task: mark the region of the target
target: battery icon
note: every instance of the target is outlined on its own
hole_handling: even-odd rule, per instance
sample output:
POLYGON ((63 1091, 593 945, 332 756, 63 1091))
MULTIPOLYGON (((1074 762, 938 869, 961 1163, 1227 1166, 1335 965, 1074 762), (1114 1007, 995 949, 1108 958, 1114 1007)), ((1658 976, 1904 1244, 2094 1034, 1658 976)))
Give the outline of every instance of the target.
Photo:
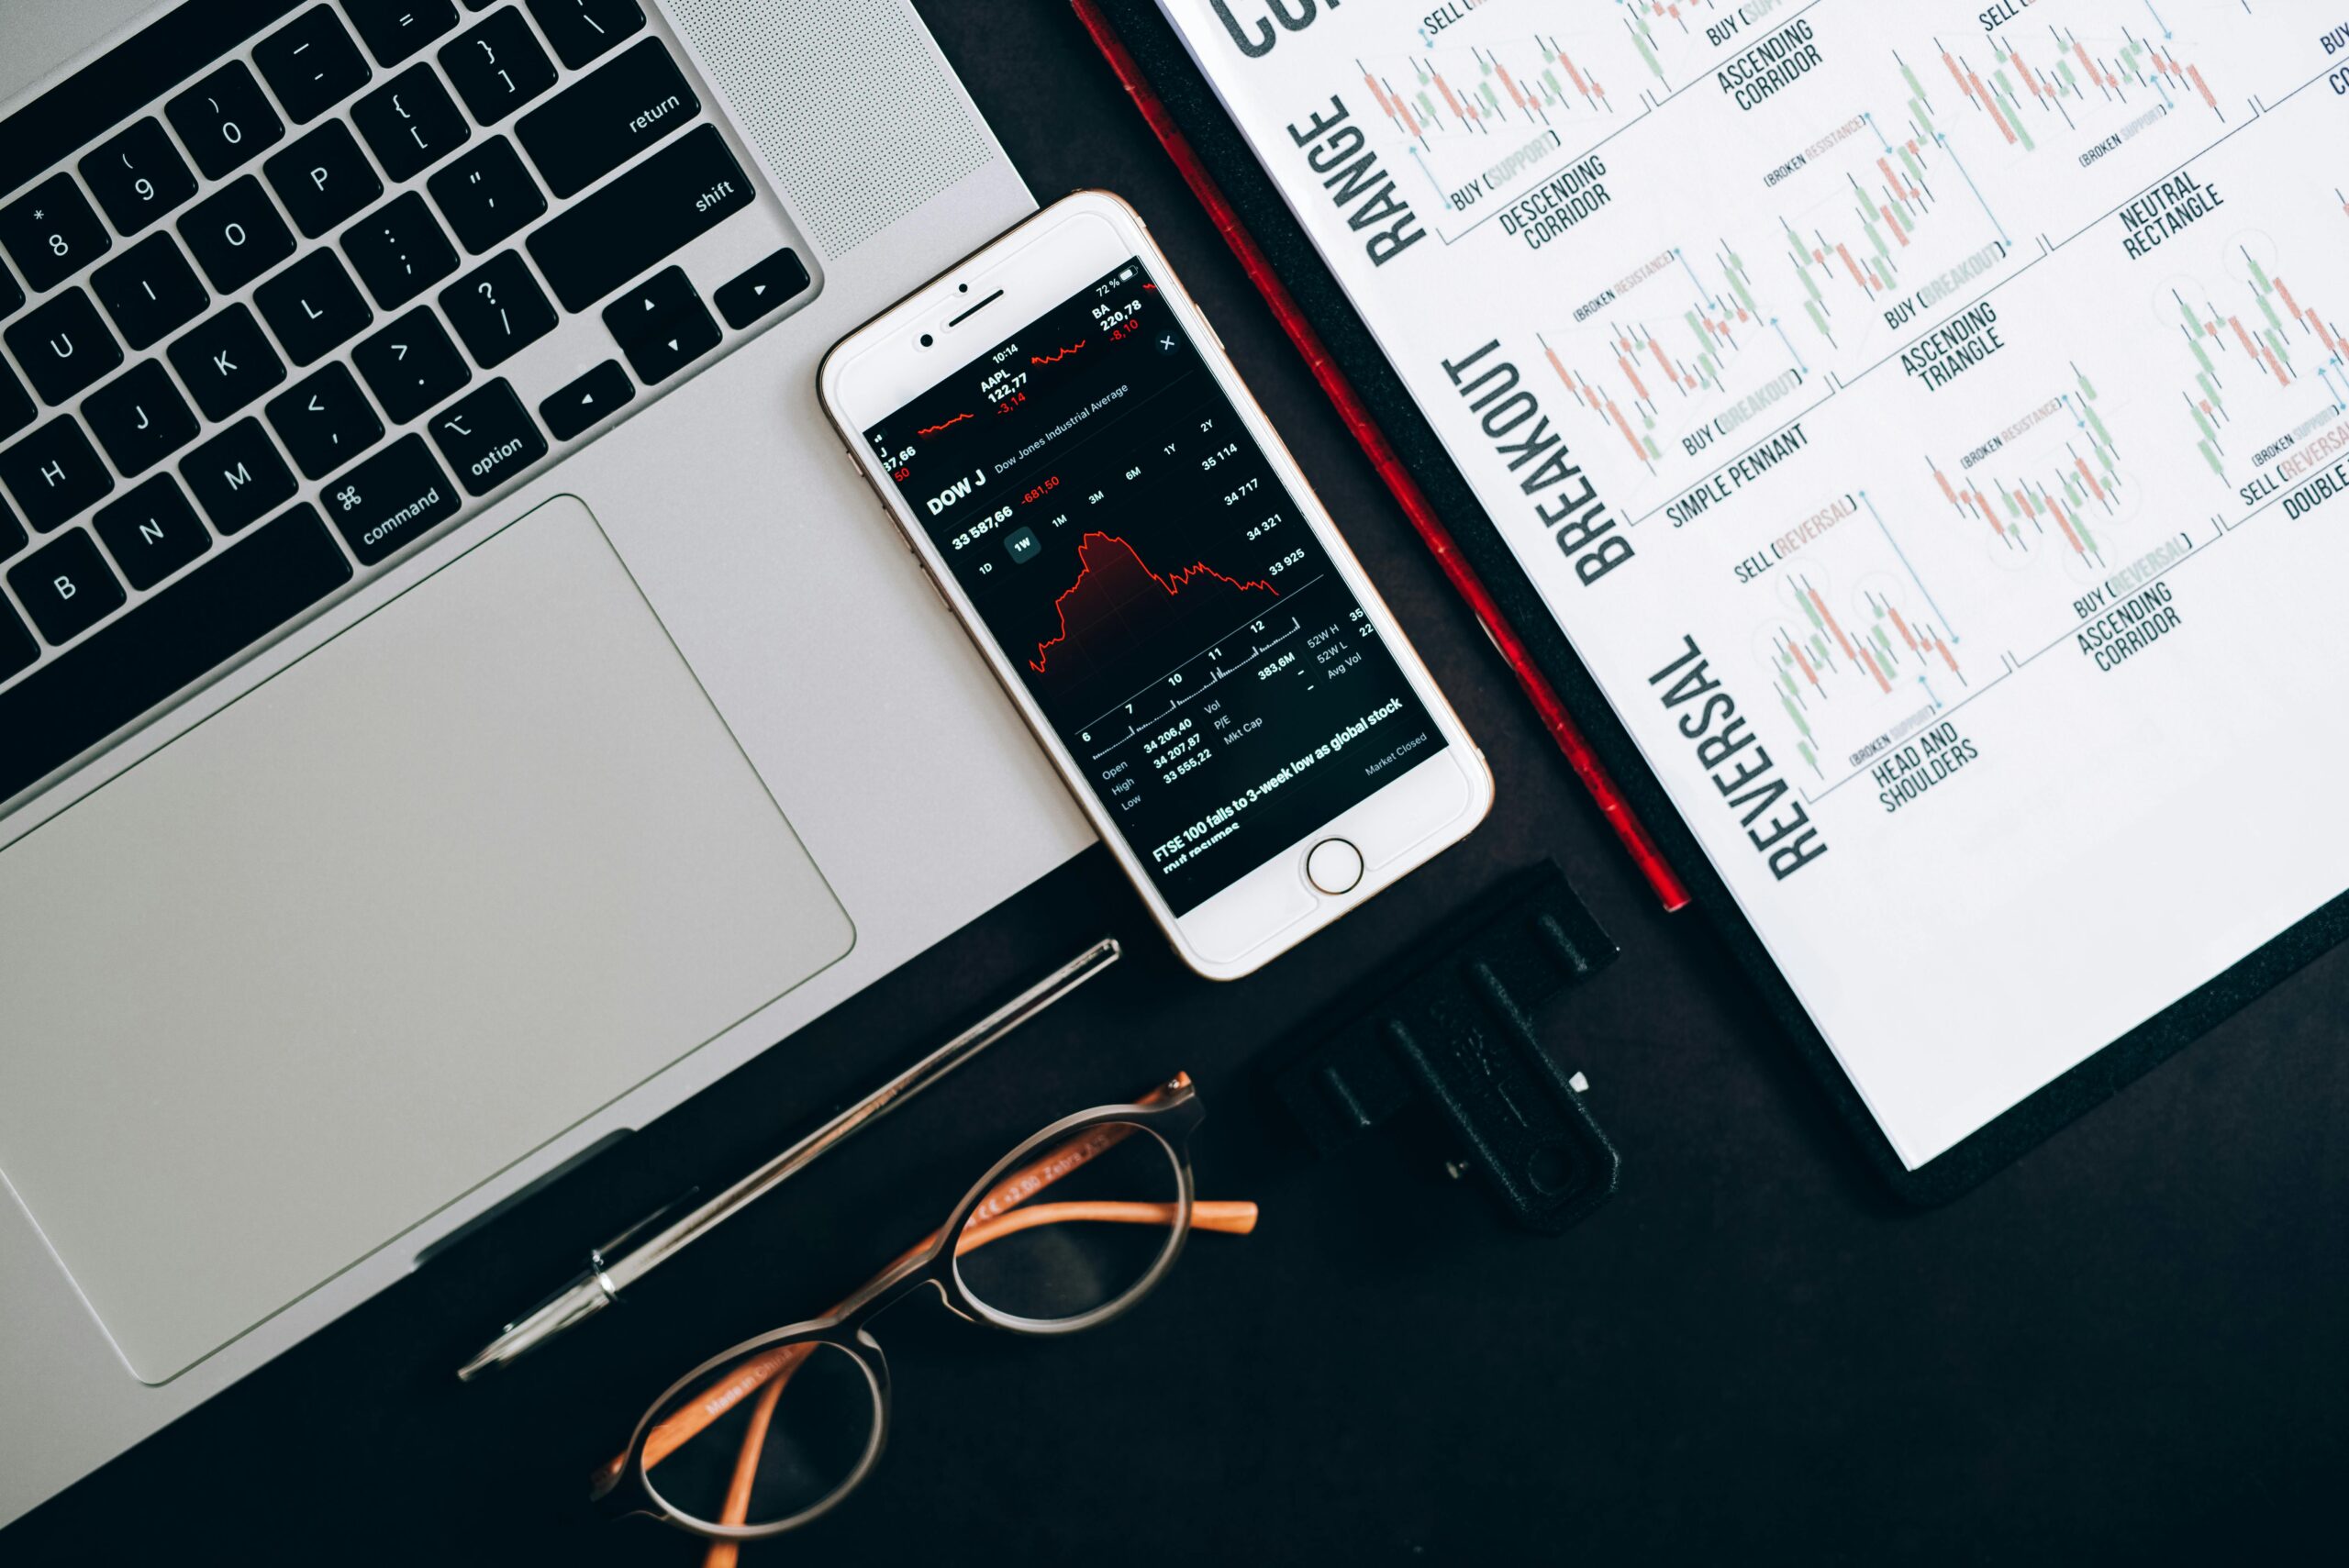
POLYGON ((1133 276, 1134 271, 1133 267, 1128 266, 1119 273, 1119 282, 1128 281, 1133 276))

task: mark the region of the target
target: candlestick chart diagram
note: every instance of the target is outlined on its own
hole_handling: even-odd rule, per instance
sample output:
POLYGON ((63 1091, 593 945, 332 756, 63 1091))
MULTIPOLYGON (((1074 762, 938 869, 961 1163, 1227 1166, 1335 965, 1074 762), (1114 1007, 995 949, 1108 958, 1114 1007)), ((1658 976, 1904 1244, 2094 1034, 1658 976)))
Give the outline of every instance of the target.
POLYGON ((1797 392, 1809 378, 1809 367, 1774 313, 1757 298, 1747 261, 1725 241, 1702 255, 1702 268, 1681 250, 1671 253, 1668 265, 1623 298, 1620 307, 1599 311, 1580 326, 1535 333, 1541 354, 1600 446, 1613 457, 1628 456, 1649 477, 1675 483, 1720 461, 1709 427, 1748 399, 1775 399, 1797 392))
POLYGON ((2266 233, 2236 235, 2228 242, 2216 274, 2172 278, 2156 297, 2154 309, 2180 347, 2180 367, 2187 378, 2177 392, 2192 428, 2193 446, 2212 475, 2232 488, 2255 468, 2253 458, 2304 433, 2306 425, 2349 410, 2349 339, 2326 307, 2343 261, 2339 244, 2326 265, 2309 272, 2295 262, 2288 277, 2276 241, 2266 233))
POLYGON ((2073 132, 2151 108, 2173 110, 2191 105, 2224 125, 2227 115, 2190 48, 2182 60, 2176 42, 2123 24, 2094 38, 2073 27, 2049 23, 2042 38, 2033 30, 2007 29, 1990 33, 1979 46, 1941 45, 1940 60, 1969 108, 1987 120, 2004 144, 2025 152, 2037 152, 2050 125, 2073 132), (1988 55, 1979 71, 1973 57, 1977 47, 1988 55))
POLYGON ((1812 520, 1818 527, 1765 577, 1771 610, 1753 630, 1753 654, 1790 733, 1796 752, 1814 780, 1831 782, 1849 773, 1883 738, 1909 733, 1976 688, 1977 672, 1943 604, 1914 568, 1868 491, 1842 496, 1812 520))
POLYGON ((2133 501, 2133 483, 2125 477, 2112 436, 2099 409, 2097 387, 2086 373, 2073 365, 2073 385, 2043 406, 2044 418, 1975 466, 1944 466, 1929 455, 1925 459, 1937 489, 1958 520, 1977 532, 1993 558, 2013 562, 2058 550, 2099 569, 2110 563, 2107 535, 2133 501))

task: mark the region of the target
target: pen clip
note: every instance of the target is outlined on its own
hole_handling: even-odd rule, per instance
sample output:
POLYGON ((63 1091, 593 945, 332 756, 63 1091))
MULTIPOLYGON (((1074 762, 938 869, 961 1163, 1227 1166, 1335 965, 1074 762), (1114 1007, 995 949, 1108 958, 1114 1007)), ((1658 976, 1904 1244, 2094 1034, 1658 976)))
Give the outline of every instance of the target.
POLYGON ((586 1266, 504 1327, 500 1334, 510 1334, 569 1295, 590 1284, 596 1284, 607 1301, 618 1300, 617 1288, 609 1282, 607 1271, 627 1253, 631 1244, 649 1229, 670 1217, 697 1195, 700 1188, 693 1187, 637 1220, 590 1251, 586 1266))
MULTIPOLYGON (((701 1189, 696 1186, 688 1189, 666 1204, 647 1214, 591 1251, 587 1277, 598 1277, 627 1254, 631 1245, 645 1232, 680 1210, 697 1195, 701 1189)), ((606 1293, 617 1300, 617 1291, 607 1283, 606 1293)))

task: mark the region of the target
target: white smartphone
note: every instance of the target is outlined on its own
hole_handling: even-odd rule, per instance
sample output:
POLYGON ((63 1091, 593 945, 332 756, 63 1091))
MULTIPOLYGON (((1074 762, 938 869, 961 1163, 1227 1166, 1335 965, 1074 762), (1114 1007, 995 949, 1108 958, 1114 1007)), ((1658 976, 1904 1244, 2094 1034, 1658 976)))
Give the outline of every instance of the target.
POLYGON ((1260 967, 1464 836, 1486 816, 1493 795, 1489 770, 1136 215, 1115 195, 1085 191, 1041 212, 852 333, 829 352, 818 373, 822 403, 927 575, 996 674, 1186 962, 1204 976, 1232 979, 1260 967))

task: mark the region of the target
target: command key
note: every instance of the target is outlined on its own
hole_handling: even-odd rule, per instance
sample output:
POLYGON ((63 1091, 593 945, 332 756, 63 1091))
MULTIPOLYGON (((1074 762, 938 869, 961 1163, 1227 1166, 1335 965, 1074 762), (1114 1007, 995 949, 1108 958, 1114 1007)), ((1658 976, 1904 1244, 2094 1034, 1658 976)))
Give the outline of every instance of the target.
POLYGON ((458 511, 462 501, 420 436, 411 434, 329 483, 322 500, 328 515, 362 563, 372 565, 408 544, 458 511))

